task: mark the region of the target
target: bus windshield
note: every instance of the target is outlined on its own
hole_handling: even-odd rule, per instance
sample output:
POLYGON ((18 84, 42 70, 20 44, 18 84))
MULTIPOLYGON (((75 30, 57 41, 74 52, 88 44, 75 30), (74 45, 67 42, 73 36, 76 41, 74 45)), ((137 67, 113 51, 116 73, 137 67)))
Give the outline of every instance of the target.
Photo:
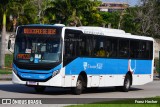
POLYGON ((56 35, 40 34, 18 34, 16 38, 15 45, 14 55, 14 59, 18 62, 29 63, 52 63, 59 62, 61 58, 61 39, 60 35, 56 35))

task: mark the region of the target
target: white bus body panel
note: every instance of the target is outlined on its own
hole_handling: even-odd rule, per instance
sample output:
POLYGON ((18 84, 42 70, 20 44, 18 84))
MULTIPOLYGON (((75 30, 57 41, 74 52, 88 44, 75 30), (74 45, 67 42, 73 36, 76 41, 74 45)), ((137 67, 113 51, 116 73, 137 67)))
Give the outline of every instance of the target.
MULTIPOLYGON (((89 75, 87 77, 87 87, 100 87, 117 86, 122 86, 124 82, 125 75, 99 75, 95 76, 89 75)), ((47 86, 64 87, 74 87, 76 86, 77 78, 78 80, 78 75, 68 75, 64 77, 60 74, 57 75, 49 80, 45 82, 38 82, 39 85, 43 86, 47 86)), ((153 81, 153 76, 149 74, 145 75, 141 75, 143 74, 139 75, 132 75, 133 80, 132 81, 132 85, 142 85, 153 81)), ((26 84, 26 81, 24 81, 20 80, 18 76, 13 72, 12 73, 12 82, 16 84, 26 84)))
POLYGON ((141 75, 143 74, 139 75, 135 74, 137 75, 133 75, 133 81, 132 85, 144 85, 145 84, 153 81, 153 76, 149 75, 151 74, 141 75))

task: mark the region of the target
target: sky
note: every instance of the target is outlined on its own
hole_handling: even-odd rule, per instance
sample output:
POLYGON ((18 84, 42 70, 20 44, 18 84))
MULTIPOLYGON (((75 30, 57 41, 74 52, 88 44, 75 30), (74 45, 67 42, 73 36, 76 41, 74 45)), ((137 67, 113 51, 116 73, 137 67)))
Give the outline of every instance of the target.
POLYGON ((126 2, 131 6, 133 6, 138 5, 140 0, 101 0, 104 2, 126 2))

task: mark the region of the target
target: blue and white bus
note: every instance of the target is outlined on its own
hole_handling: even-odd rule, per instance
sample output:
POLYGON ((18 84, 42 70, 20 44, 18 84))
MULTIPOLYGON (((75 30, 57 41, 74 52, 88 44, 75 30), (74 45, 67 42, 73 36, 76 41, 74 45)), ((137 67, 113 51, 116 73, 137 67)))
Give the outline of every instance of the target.
POLYGON ((142 85, 153 81, 153 65, 154 59, 153 44, 154 40, 150 37, 140 36, 129 34, 122 30, 105 28, 99 27, 68 27, 57 25, 22 25, 17 28, 16 33, 16 37, 14 50, 13 67, 13 76, 12 81, 16 84, 23 84, 29 86, 33 86, 38 93, 44 91, 47 86, 62 87, 70 87, 74 94, 81 94, 85 88, 114 86, 119 89, 126 92, 129 90, 131 85, 142 85), (103 50, 103 55, 96 55, 102 48, 103 50))

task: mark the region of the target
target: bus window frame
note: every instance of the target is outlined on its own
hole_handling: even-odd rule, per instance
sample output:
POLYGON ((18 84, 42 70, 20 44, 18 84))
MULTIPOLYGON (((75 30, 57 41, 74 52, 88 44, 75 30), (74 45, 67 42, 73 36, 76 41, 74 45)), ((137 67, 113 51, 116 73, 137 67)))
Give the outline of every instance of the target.
MULTIPOLYGON (((116 52, 117 51, 115 56, 110 56, 108 57, 104 56, 106 57, 96 56, 95 53, 95 49, 93 49, 97 47, 95 46, 96 47, 92 46, 91 48, 93 48, 92 51, 91 55, 86 54, 84 55, 79 56, 79 55, 74 56, 72 59, 79 57, 83 57, 96 58, 108 58, 123 59, 129 59, 144 60, 149 60, 153 59, 153 54, 150 53, 153 52, 153 46, 149 46, 152 47, 152 50, 149 50, 149 54, 152 54, 145 58, 137 58, 139 57, 133 58, 132 59, 130 51, 131 47, 131 41, 138 41, 139 43, 139 48, 140 46, 140 42, 145 42, 145 43, 149 42, 150 45, 152 43, 153 45, 153 41, 147 40, 138 39, 130 38, 115 37, 113 36, 103 35, 87 34, 81 33, 83 34, 79 35, 79 39, 81 36, 82 38, 85 37, 87 39, 87 38, 91 38, 92 44, 93 45, 95 44, 93 43, 95 39, 97 40, 96 38, 102 39, 104 38, 106 40, 115 40, 117 41, 116 46, 117 44, 117 48, 116 52), (127 56, 123 57, 119 56, 119 50, 120 40, 123 40, 121 41, 126 40, 128 43, 128 47, 127 45, 128 49, 128 53, 127 56)), ((89 46, 86 42, 88 41, 86 40, 85 43, 88 47, 89 46)), ((104 47, 105 45, 107 43, 104 43, 104 47)), ((71 30, 70 28, 69 30, 71 30)), ((76 31, 75 29, 74 31, 76 31)), ((79 31, 78 29, 77 31, 79 31)), ((65 36, 64 37, 65 39, 65 36)), ((65 45, 65 42, 64 43, 65 45)))

